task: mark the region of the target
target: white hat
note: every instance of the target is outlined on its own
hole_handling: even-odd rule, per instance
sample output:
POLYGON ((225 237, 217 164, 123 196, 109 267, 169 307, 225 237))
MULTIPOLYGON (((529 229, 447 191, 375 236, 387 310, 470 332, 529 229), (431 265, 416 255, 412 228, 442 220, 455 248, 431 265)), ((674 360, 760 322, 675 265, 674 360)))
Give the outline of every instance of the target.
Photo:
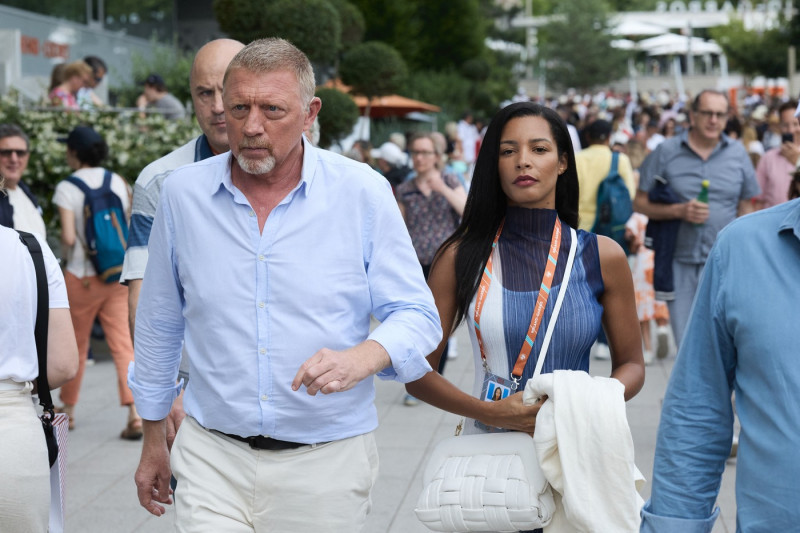
POLYGON ((756 107, 751 113, 750 118, 754 120, 761 121, 765 120, 767 116, 769 110, 767 106, 762 104, 756 107))
POLYGON ((382 159, 391 165, 397 167, 401 167, 407 163, 407 156, 397 145, 391 142, 386 142, 377 149, 370 150, 371 156, 376 159, 382 159))

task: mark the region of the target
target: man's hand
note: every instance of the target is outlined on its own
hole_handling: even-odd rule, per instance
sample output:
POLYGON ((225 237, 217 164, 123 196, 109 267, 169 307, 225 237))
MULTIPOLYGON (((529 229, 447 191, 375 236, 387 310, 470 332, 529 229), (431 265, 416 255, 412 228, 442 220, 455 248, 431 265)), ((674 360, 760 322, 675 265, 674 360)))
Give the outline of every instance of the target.
POLYGON ((709 215, 709 208, 708 204, 702 202, 698 202, 695 198, 684 204, 685 208, 685 212, 683 218, 685 221, 696 224, 701 224, 705 223, 709 215))
POLYGON ((502 400, 491 402, 486 402, 487 412, 486 417, 482 417, 480 421, 488 425, 495 427, 499 427, 524 432, 533 435, 535 428, 537 415, 542 405, 547 398, 546 396, 542 398, 533 405, 523 405, 523 392, 517 392, 502 400))
POLYGON ((157 421, 143 420, 144 440, 140 462, 135 475, 135 481, 137 488, 137 495, 141 506, 156 517, 165 514, 165 508, 162 504, 172 504, 170 483, 171 473, 169 462, 169 452, 167 446, 165 420, 157 421))
POLYGON ((186 415, 186 414, 183 408, 183 397, 184 391, 182 391, 175 400, 169 413, 166 419, 166 441, 168 449, 170 452, 175 438, 179 428, 186 415))
POLYGON ((318 391, 326 394, 345 391, 354 387, 357 383, 392 364, 389 355, 380 344, 372 340, 368 340, 352 348, 341 351, 336 351, 325 348, 321 349, 301 365, 292 383, 292 389, 296 391, 303 384, 306 388, 309 395, 316 395, 318 391))

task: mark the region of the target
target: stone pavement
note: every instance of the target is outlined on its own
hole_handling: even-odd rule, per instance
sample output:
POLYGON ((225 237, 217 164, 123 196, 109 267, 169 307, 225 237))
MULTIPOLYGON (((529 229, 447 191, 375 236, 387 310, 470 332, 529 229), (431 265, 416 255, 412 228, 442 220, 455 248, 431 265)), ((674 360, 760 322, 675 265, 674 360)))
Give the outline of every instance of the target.
MULTIPOLYGON (((157 533, 173 531, 174 512, 170 510, 161 518, 152 517, 138 505, 133 477, 139 458, 141 443, 124 441, 118 438, 126 420, 126 409, 119 407, 114 367, 107 355, 98 354, 98 363, 87 368, 81 398, 76 411, 76 429, 70 432, 66 494, 66 533, 73 533, 157 533)), ((429 531, 417 521, 413 511, 421 486, 421 478, 426 454, 439 439, 453 434, 459 418, 424 404, 413 407, 403 406, 404 388, 398 383, 376 380, 376 402, 381 424, 376 434, 381 463, 379 479, 373 491, 373 506, 363 533, 424 533, 429 531)), ((646 478, 650 479, 661 402, 673 361, 669 359, 648 365, 644 388, 628 405, 628 416, 636 452, 636 463, 646 478)), ((733 533, 735 529, 735 508, 734 485, 736 462, 728 460, 718 504, 722 511, 712 533, 733 533)), ((473 370, 468 336, 463 327, 457 332, 459 358, 449 360, 444 374, 464 390, 470 390, 473 370)), ((611 362, 592 360, 592 374, 609 375, 611 362)), ((650 486, 646 485, 641 496, 649 498, 650 486)), ((323 524, 317 530, 324 532, 323 524)))

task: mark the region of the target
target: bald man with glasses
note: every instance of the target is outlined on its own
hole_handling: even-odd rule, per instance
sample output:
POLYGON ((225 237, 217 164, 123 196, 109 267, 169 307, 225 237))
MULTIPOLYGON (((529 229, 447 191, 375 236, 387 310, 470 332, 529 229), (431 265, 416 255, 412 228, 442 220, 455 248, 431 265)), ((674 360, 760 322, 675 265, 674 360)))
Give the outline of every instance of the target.
MULTIPOLYGON (((720 230, 737 217, 753 211, 752 199, 760 193, 752 164, 744 146, 723 134, 729 111, 728 99, 724 93, 712 90, 703 90, 693 101, 690 112, 691 128, 682 134, 668 139, 649 155, 640 168, 640 181, 634 202, 634 210, 645 214, 652 221, 679 221, 675 226, 675 245, 671 260, 674 288, 671 294, 661 295, 669 304, 670 318, 676 343, 680 344, 698 284, 707 258, 720 230), (651 193, 658 183, 667 185, 680 199, 677 203, 657 203, 651 193), (709 203, 700 202, 696 199, 706 179, 709 183, 709 203)), ((657 251, 656 269, 665 264, 657 251)))

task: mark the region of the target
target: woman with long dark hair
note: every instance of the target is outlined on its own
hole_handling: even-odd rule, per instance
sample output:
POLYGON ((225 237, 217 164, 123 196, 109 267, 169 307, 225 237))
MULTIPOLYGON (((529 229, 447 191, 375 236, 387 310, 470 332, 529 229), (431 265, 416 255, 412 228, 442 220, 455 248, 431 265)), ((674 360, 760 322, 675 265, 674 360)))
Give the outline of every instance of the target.
MULTIPOLYGON (((533 433, 541 401, 533 406, 523 406, 521 393, 498 401, 486 401, 485 389, 490 381, 522 391, 534 371, 537 358, 563 278, 572 237, 569 229, 578 227, 578 181, 573 150, 565 123, 553 110, 528 102, 512 104, 497 113, 488 127, 477 161, 462 221, 452 236, 442 245, 431 268, 429 284, 435 297, 445 335, 437 350, 427 357, 435 369, 450 332, 466 318, 475 356, 475 382, 472 396, 463 392, 434 371, 406 386, 409 393, 431 404, 466 417, 465 433, 486 431, 493 427, 533 433), (512 369, 520 366, 521 345, 530 344, 530 359, 523 358, 521 375, 512 380, 512 369), (533 317, 538 315, 539 335, 528 335, 533 317)), ((606 330, 612 354, 612 376, 625 386, 625 400, 630 399, 643 387, 644 367, 631 275, 624 252, 612 239, 577 230, 577 246, 570 281, 543 368, 543 374, 558 369, 589 370, 589 352, 602 327, 606 330)))

